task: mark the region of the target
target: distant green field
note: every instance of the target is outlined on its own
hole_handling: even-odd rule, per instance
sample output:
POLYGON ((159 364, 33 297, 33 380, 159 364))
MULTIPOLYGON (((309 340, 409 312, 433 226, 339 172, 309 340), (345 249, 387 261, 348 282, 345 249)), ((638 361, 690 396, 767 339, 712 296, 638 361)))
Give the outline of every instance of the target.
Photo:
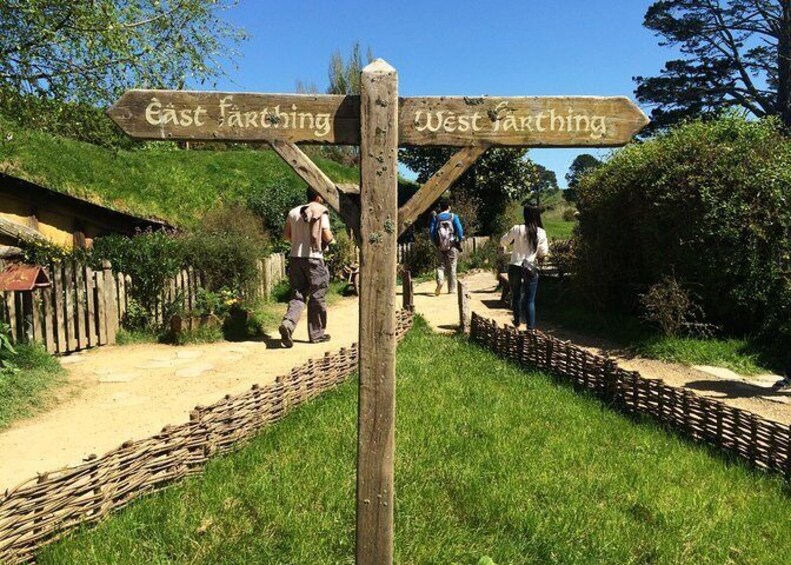
MULTIPOLYGON (((155 216, 176 224, 189 225, 221 202, 241 202, 251 191, 280 185, 304 186, 303 182, 272 150, 233 149, 225 151, 182 151, 169 144, 152 144, 151 148, 131 151, 108 149, 41 132, 28 131, 0 118, 0 169, 44 186, 120 210, 146 217, 155 216)), ((359 171, 324 159, 316 159, 317 164, 336 182, 359 182, 359 171)))
MULTIPOLYGON (((568 210, 575 211, 575 206, 565 201, 562 190, 543 196, 541 200, 542 216, 542 221, 547 234, 550 239, 567 239, 573 236, 573 230, 576 225, 576 220, 569 221, 563 218, 564 213, 568 210)), ((508 214, 514 223, 523 223, 523 212, 522 206, 518 203, 513 203, 509 208, 508 214)))
MULTIPOLYGON (((597 399, 578 394, 541 374, 527 372, 461 340, 434 334, 420 320, 399 349, 395 486, 395 562, 401 564, 476 564, 487 555, 497 564, 594 563, 668 564, 781 563, 791 554, 791 503, 782 478, 756 472, 705 447, 693 444, 648 422, 639 422, 605 408, 597 399)), ((212 461, 203 474, 137 502, 91 530, 77 533, 43 551, 37 562, 44 564, 306 564, 353 564, 354 549, 357 382, 353 380, 268 428, 241 451, 212 461)))

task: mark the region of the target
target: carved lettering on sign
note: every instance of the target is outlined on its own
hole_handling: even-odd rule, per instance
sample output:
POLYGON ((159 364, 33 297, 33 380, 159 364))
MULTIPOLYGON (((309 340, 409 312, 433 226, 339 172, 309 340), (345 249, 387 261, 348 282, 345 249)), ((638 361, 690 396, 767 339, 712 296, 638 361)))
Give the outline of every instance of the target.
MULTIPOLYGON (((648 121, 640 109, 624 97, 561 97, 406 97, 399 100, 399 144, 403 146, 439 145, 452 146, 612 147, 626 144, 648 121)), ((132 90, 128 92, 108 111, 111 118, 132 136, 145 139, 226 140, 358 145, 360 141, 360 100, 358 96, 258 94, 132 90)))
POLYGON ((569 106, 553 108, 535 113, 531 112, 515 111, 510 107, 508 101, 500 101, 495 108, 486 115, 478 111, 467 113, 458 113, 451 110, 439 110, 435 111, 415 110, 413 123, 417 132, 431 132, 460 133, 490 131, 494 133, 529 133, 560 132, 580 134, 586 134, 593 140, 603 139, 607 132, 607 116, 592 114, 586 111, 578 111, 569 106))
MULTIPOLYGON (((233 94, 219 98, 217 108, 212 108, 212 115, 216 116, 219 127, 263 129, 289 129, 310 130, 316 138, 322 138, 328 135, 331 129, 331 114, 301 111, 295 103, 283 108, 278 104, 271 108, 267 107, 255 111, 243 110, 233 102, 233 94)), ((205 119, 209 111, 202 106, 176 108, 172 102, 164 106, 155 95, 145 108, 145 119, 148 124, 154 126, 176 125, 181 127, 202 126, 206 123, 205 119)))

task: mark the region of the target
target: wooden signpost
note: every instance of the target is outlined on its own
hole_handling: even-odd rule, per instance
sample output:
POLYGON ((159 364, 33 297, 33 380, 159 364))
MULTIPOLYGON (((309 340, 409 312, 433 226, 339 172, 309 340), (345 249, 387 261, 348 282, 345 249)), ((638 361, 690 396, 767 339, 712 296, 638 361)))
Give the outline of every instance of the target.
POLYGON ((356 558, 359 565, 382 565, 392 563, 395 423, 396 271, 398 236, 426 210, 491 146, 522 147, 612 147, 624 145, 649 122, 644 113, 625 97, 424 97, 398 98, 397 72, 383 60, 376 60, 362 70, 360 96, 298 95, 139 90, 128 90, 107 113, 132 138, 159 140, 266 141, 332 207, 355 232, 361 247, 360 336, 356 558), (461 147, 450 159, 400 210, 397 197, 397 154, 399 145, 417 146, 434 145, 461 147), (302 151, 296 143, 360 145, 361 187, 336 185, 302 151))

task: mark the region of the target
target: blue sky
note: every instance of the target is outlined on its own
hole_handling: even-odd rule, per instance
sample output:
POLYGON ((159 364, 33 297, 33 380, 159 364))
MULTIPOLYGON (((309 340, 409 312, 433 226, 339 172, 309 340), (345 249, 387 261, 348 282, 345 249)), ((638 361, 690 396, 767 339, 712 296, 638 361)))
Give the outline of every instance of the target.
MULTIPOLYGON (((633 76, 656 74, 673 52, 657 45, 657 39, 641 25, 650 0, 542 0, 381 2, 373 0, 306 1, 268 2, 260 0, 241 0, 238 6, 225 13, 226 20, 244 28, 251 38, 242 45, 236 68, 228 67, 228 77, 219 83, 217 88, 261 92, 294 92, 297 78, 326 89, 329 55, 338 48, 346 54, 355 40, 372 48, 375 56, 384 58, 399 71, 399 92, 406 96, 429 95, 634 95, 633 76)), ((556 172, 562 187, 570 163, 581 150, 572 149, 554 150, 531 150, 531 158, 556 172)))

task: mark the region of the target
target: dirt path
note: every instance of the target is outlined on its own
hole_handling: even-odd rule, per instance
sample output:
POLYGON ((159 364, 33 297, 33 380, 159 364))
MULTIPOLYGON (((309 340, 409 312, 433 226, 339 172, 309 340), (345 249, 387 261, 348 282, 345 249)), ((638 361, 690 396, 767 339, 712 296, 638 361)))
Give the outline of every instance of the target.
POLYGON ((306 325, 304 318, 295 334, 295 346, 291 349, 281 349, 279 339, 260 342, 222 343, 180 347, 152 344, 103 347, 61 359, 68 372, 69 394, 63 402, 49 411, 16 423, 0 434, 0 493, 42 472, 80 463, 84 457, 93 454, 101 455, 127 440, 144 438, 159 432, 164 426, 185 422, 196 405, 214 403, 226 394, 240 393, 257 383, 266 384, 311 358, 321 357, 325 351, 350 346, 358 337, 358 313, 356 299, 343 299, 329 309, 328 326, 332 341, 318 346, 308 343, 306 325))
MULTIPOLYGON (((294 349, 281 349, 279 339, 260 342, 222 343, 182 347, 153 344, 104 347, 64 358, 63 363, 68 371, 69 393, 61 403, 49 411, 16 423, 0 434, 0 493, 42 472, 80 463, 89 454, 101 455, 130 439, 141 439, 159 432, 164 426, 187 421, 194 405, 214 403, 226 394, 239 394, 254 384, 266 384, 309 359, 320 357, 324 351, 349 346, 358 338, 358 311, 356 299, 345 299, 330 308, 328 331, 334 338, 322 347, 308 344, 304 319, 295 335, 294 349)), ((610 352, 624 368, 640 371, 646 377, 661 378, 671 385, 685 386, 704 396, 713 397, 782 422, 791 423, 791 395, 773 394, 767 387, 777 376, 743 377, 722 369, 695 368, 626 356, 609 344, 538 322, 541 329, 598 352, 610 352)), ((458 324, 458 306, 456 293, 434 296, 434 282, 416 284, 415 307, 438 332, 455 332, 458 324)), ((465 278, 473 300, 472 310, 506 324, 510 318, 509 312, 500 306, 492 274, 476 273, 465 278)))
MULTIPOLYGON (((726 369, 702 366, 688 366, 636 357, 603 340, 569 331, 554 325, 541 323, 539 302, 539 330, 584 347, 599 354, 608 354, 616 359, 623 368, 640 372, 644 377, 661 379, 670 385, 688 388, 701 396, 719 399, 729 404, 787 424, 791 424, 791 393, 779 393, 771 389, 771 385, 779 380, 780 376, 768 374, 764 375, 743 376, 726 369)), ((430 282, 416 285, 415 292, 416 311, 424 315, 432 326, 439 331, 453 331, 458 324, 458 304, 456 295, 443 294, 438 297, 434 296, 435 283, 430 282)), ((499 293, 495 292, 496 282, 489 272, 480 272, 464 277, 472 298, 472 311, 504 324, 510 323, 510 311, 499 303, 499 293)))

